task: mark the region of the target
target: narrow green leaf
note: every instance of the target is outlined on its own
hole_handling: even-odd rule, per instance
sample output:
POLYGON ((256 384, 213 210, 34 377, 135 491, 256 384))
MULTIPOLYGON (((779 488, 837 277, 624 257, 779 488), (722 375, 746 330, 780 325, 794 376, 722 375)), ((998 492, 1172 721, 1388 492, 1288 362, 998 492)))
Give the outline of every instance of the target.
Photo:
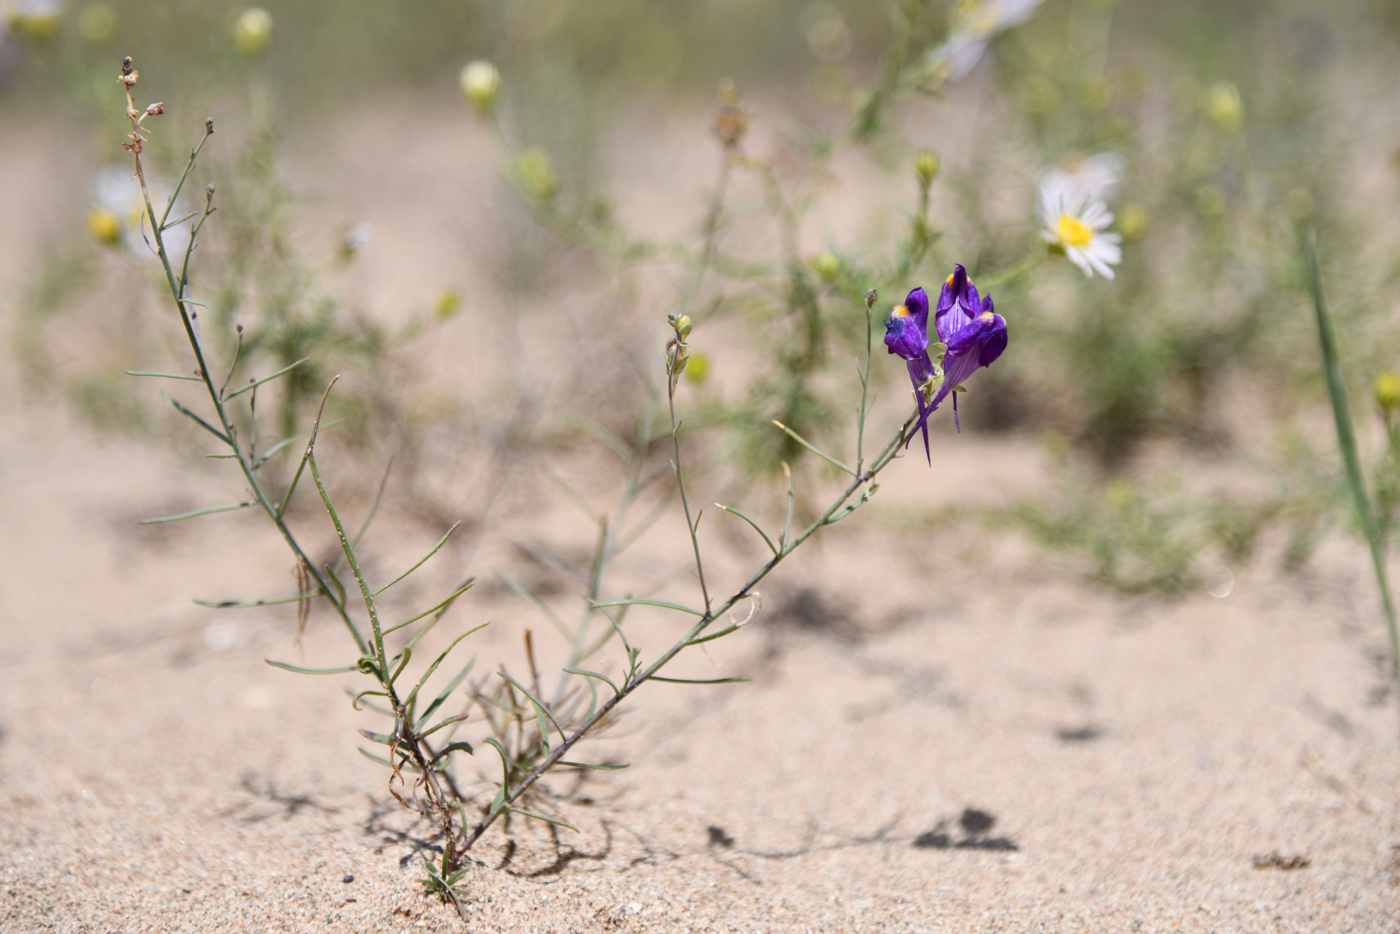
MULTIPOLYGON (((428 720, 465 679, 474 666, 477 657, 473 656, 464 667, 435 698, 415 724, 415 731, 421 729, 423 724, 428 720)), ((415 688, 413 697, 421 687, 422 681, 419 686, 415 688)))
POLYGON ((716 503, 717 507, 740 518, 750 525, 760 536, 773 553, 775 555, 779 554, 779 550, 753 519, 749 517, 741 511, 716 503))
MULTIPOLYGON (((412 646, 405 646, 397 656, 398 664, 388 680, 390 685, 394 684, 411 660, 412 646)), ((391 666, 394 660, 390 660, 391 666)))
POLYGON ((460 525, 460 520, 452 525, 447 532, 431 550, 421 559, 411 567, 400 575, 373 592, 374 597, 379 595, 410 575, 438 552, 460 525))
POLYGON ((233 446, 228 436, 223 432, 216 428, 179 402, 162 391, 162 395, 175 409, 193 420, 229 446, 233 446))
MULTIPOLYGON (((691 679, 673 678, 654 675, 649 680, 668 683, 700 685, 747 682, 752 679, 740 676, 714 679, 691 679)), ((694 640, 689 644, 695 644, 694 640)))
POLYGON ((186 513, 162 517, 138 520, 138 524, 157 524, 176 521, 214 513, 230 511, 257 505, 257 501, 245 501, 241 502, 206 508, 186 513))
POLYGON ((359 670, 357 666, 353 666, 325 669, 311 669, 265 658, 265 662, 271 666, 299 674, 318 675, 331 675, 355 672, 359 670))
POLYGON ((594 603, 590 604, 596 609, 615 607, 625 607, 641 605, 665 608, 682 612, 699 617, 705 617, 705 612, 693 608, 671 602, 640 598, 630 598, 622 600, 594 603))
POLYGON ((167 378, 179 380, 202 382, 202 378, 198 376, 172 373, 148 371, 125 371, 126 375, 142 377, 150 377, 167 378))
POLYGON ((371 741, 382 745, 391 746, 395 743, 395 735, 386 733, 378 733, 363 729, 357 731, 363 736, 371 741))
POLYGON ((192 601, 198 605, 214 608, 244 608, 291 603, 312 599, 319 595, 319 591, 282 597, 245 601, 233 601, 229 600, 217 601, 198 599, 192 601))
POLYGON ((452 743, 445 747, 436 754, 430 764, 435 764, 440 760, 445 758, 451 753, 455 751, 465 751, 470 755, 474 755, 473 747, 468 742, 462 741, 458 741, 452 743))
MULTIPOLYGON (((265 464, 271 458, 293 444, 311 435, 311 428, 283 439, 272 446, 252 465, 255 471, 265 464)), ((321 430, 326 430, 338 423, 339 419, 321 425, 321 430)))
POLYGON ((493 737, 488 737, 483 742, 495 748, 501 760, 503 771, 503 779, 497 793, 490 806, 490 813, 494 815, 507 807, 508 791, 508 785, 510 774, 510 758, 501 744, 493 737))
POLYGON ((772 423, 803 447, 855 478, 856 473, 849 467, 824 452, 807 441, 794 431, 775 419, 772 423))
POLYGON ((232 399, 261 385, 284 375, 304 363, 308 362, 309 358, 301 358, 269 376, 256 380, 229 393, 224 397, 225 401, 232 399))
POLYGON ((526 696, 534 708, 541 735, 541 739, 547 754, 550 749, 545 721, 548 720, 559 734, 562 742, 568 739, 563 729, 541 700, 503 670, 498 674, 517 688, 526 696))
POLYGON ((617 694, 621 693, 618 687, 607 677, 597 672, 571 667, 565 667, 563 670, 567 673, 601 681, 606 684, 617 694))
MULTIPOLYGON (((412 689, 404 703, 406 707, 412 707, 419 692, 452 650, 462 641, 470 635, 483 628, 485 623, 459 635, 430 665, 412 689)), ((466 671, 464 671, 455 682, 460 684, 460 679, 465 677, 466 671)), ((435 710, 437 706, 429 707, 430 711, 435 710)), ((467 670, 472 666, 468 663, 467 670)))
POLYGON ((453 724, 465 721, 469 718, 469 714, 460 714, 445 719, 437 724, 422 732, 417 734, 420 738, 425 738, 442 729, 453 724))
POLYGON ((535 819, 567 829, 577 832, 577 828, 562 820, 558 819, 510 805, 506 805, 506 809, 516 814, 529 818, 535 819))
POLYGON ((581 431, 617 455, 625 462, 630 462, 635 455, 632 447, 611 431, 599 423, 582 415, 571 414, 564 417, 566 423, 581 431))
MULTIPOLYGON (((386 635, 403 628, 429 615, 439 611, 444 612, 449 608, 454 601, 474 585, 475 581, 470 580, 438 604, 415 616, 391 627, 384 629, 382 634, 386 635)), ((422 637, 423 632, 415 636, 415 640, 422 637)), ((437 622, 436 618, 433 623, 437 622)))
POLYGON ((592 764, 561 760, 556 765, 588 770, 600 770, 604 771, 613 770, 620 770, 628 768, 630 764, 592 764))

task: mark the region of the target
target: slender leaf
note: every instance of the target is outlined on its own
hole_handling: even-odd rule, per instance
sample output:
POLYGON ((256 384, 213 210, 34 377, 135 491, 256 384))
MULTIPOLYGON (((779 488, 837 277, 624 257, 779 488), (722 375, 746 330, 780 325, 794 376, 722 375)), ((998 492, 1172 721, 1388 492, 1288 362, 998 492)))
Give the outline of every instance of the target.
POLYGON ((227 394, 223 399, 227 401, 270 381, 276 379, 308 361, 310 358, 302 358, 285 367, 271 375, 254 381, 227 394))
POLYGON ((794 431, 776 420, 771 422, 800 445, 853 477, 858 476, 852 469, 824 452, 807 441, 794 431))
POLYGON ((190 418, 203 427, 226 444, 232 447, 232 442, 226 434, 213 426, 198 415, 167 394, 162 391, 162 396, 178 411, 190 418))
POLYGON ((172 373, 148 371, 125 371, 126 375, 142 377, 152 377, 167 378, 179 380, 202 382, 202 378, 198 376, 172 373))
POLYGON ((350 666, 338 668, 320 669, 311 669, 265 658, 265 662, 271 666, 299 674, 318 675, 331 675, 355 672, 359 670, 358 666, 350 666))
POLYGON ((550 749, 545 722, 546 718, 559 734, 562 741, 567 741, 566 733, 542 701, 503 670, 498 673, 523 693, 531 703, 535 711, 541 734, 541 738, 547 753, 550 749))
MULTIPOLYGON (((430 665, 415 685, 404 702, 405 707, 412 707, 419 692, 452 650, 462 641, 470 635, 483 628, 485 623, 459 635, 430 665)), ((466 671, 470 669, 472 663, 469 663, 466 670, 456 679, 456 683, 460 683, 460 679, 465 677, 466 671)), ((437 708, 430 706, 430 711, 437 708)))
MULTIPOLYGON (((454 601, 474 585, 475 580, 470 580, 438 604, 413 617, 393 626, 383 630, 383 636, 403 628, 433 613, 439 613, 438 618, 432 621, 434 625, 441 617, 441 613, 446 611, 454 601)), ((414 637, 415 641, 422 636, 426 629, 414 637)))
POLYGON ((558 766, 569 767, 588 770, 599 770, 603 771, 618 770, 629 768, 629 764, 592 764, 562 760, 557 763, 558 766))
POLYGON ((671 602, 640 598, 630 598, 622 600, 594 603, 590 604, 596 609, 615 607, 627 607, 639 605, 653 606, 675 610, 703 618, 706 614, 702 611, 689 607, 671 602))
MULTIPOLYGON (((712 679, 691 679, 673 678, 654 675, 649 680, 668 683, 700 685, 732 683, 750 682, 750 678, 741 676, 712 679)), ((695 644, 694 640, 689 644, 695 644)))
POLYGON ((429 764, 436 764, 438 760, 443 759, 451 753, 455 751, 465 751, 470 755, 474 755, 474 750, 470 743, 463 741, 458 741, 450 744, 437 752, 429 764))
POLYGON ((214 608, 244 608, 291 603, 312 599, 319 595, 319 591, 283 597, 246 601, 234 601, 228 600, 216 601, 196 599, 192 602, 198 605, 214 608))
POLYGON ((567 829, 577 832, 577 828, 562 820, 554 818, 511 805, 506 805, 506 809, 513 813, 529 818, 535 819, 567 829))
POLYGON ((376 743, 383 745, 392 746, 396 741, 394 734, 384 733, 378 733, 360 728, 359 733, 366 738, 376 743))
POLYGON ((206 508, 176 515, 139 520, 137 524, 157 524, 177 521, 204 515, 235 510, 257 505, 256 501, 249 500, 241 502, 206 508))
POLYGON ((773 553, 775 555, 779 554, 779 550, 753 519, 748 516, 739 510, 716 503, 717 507, 740 518, 750 525, 760 536, 773 553))
POLYGON ((461 524, 460 520, 451 526, 447 532, 431 550, 421 559, 411 567, 400 575, 373 592, 373 596, 377 596, 409 576, 437 553, 461 524))
MULTIPOLYGON (((467 676, 474 666, 477 657, 473 656, 460 672, 439 693, 414 725, 415 731, 421 729, 423 725, 458 687, 467 676)), ((419 688, 415 688, 415 694, 419 688)))
POLYGON ((565 667, 563 670, 567 673, 601 681, 606 684, 617 694, 621 693, 617 686, 607 677, 597 672, 571 667, 565 667))
POLYGON ((437 724, 422 732, 417 734, 420 739, 425 738, 442 729, 453 724, 465 721, 469 718, 469 714, 460 714, 445 719, 437 724))
POLYGON ((599 423, 584 416, 573 414, 565 415, 565 421, 573 427, 581 431, 617 455, 625 462, 630 462, 635 455, 633 448, 614 433, 599 423))

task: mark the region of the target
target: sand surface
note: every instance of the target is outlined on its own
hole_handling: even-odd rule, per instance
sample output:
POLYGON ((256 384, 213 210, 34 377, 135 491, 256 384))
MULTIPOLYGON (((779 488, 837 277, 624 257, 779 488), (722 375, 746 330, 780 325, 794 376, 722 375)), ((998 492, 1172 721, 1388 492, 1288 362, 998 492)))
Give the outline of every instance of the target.
MULTIPOLYGON (((0 931, 431 931, 1392 932, 1400 929, 1400 749, 1394 688, 1387 689, 1384 634, 1361 548, 1337 538, 1302 573, 1285 578, 1265 554, 1220 598, 1201 590, 1171 601, 1119 596, 1085 584, 1079 567, 1010 535, 927 520, 957 495, 915 458, 894 465, 869 511, 828 532, 763 586, 763 612, 740 633, 682 661, 678 674, 752 677, 747 685, 644 687, 611 731, 583 748, 595 759, 631 762, 626 771, 548 781, 556 810, 579 828, 556 837, 518 821, 485 837, 466 883, 468 923, 417 887, 431 831, 388 797, 383 769, 358 755, 356 727, 376 725, 348 704, 353 677, 304 678, 265 666, 263 658, 344 665, 347 639, 329 618, 315 614, 299 648, 290 608, 220 611, 193 605, 191 598, 245 598, 289 591, 291 562, 255 517, 242 513, 152 529, 135 520, 238 498, 237 479, 185 446, 140 441, 82 426, 51 402, 9 393, 0 421, 0 931)), ((485 520, 467 547, 446 550, 393 608, 419 606, 470 573, 484 582, 454 609, 453 626, 493 622, 474 642, 484 672, 519 663, 523 629, 533 628, 548 658, 547 624, 490 576, 501 569, 548 588, 551 577, 513 544, 537 540, 563 556, 585 556, 594 532, 534 467, 512 473, 485 513, 471 488, 437 477, 446 502, 485 520)), ((1009 501, 1046 483, 1035 442, 968 432, 935 439, 958 471, 983 471, 982 495, 1009 501)), ((425 359, 437 378, 450 379, 453 355, 511 341, 481 289, 425 359)), ((619 587, 684 568, 688 541, 673 515, 619 566, 619 587)), ((371 573, 391 574, 435 541, 441 526, 388 519, 366 546, 371 573)), ((763 555, 756 539, 717 523, 705 527, 717 588, 740 582, 763 555)), ((614 463, 580 444, 545 456, 600 505, 616 483, 614 463)), ((674 619, 637 614, 634 641, 654 655, 676 638, 674 619)), ((443 173, 462 139, 405 147, 443 173)), ((387 257, 421 257, 419 245, 378 218, 387 257)), ((458 775, 474 788, 496 775, 480 753, 458 775)), ((5 254, 5 282, 23 283, 24 252, 5 254)), ((317 548, 332 544, 310 509, 299 514, 317 548)), ((10 190, 11 210, 39 210, 36 194, 10 190)), ((385 260, 390 275, 416 282, 413 267, 385 260)))

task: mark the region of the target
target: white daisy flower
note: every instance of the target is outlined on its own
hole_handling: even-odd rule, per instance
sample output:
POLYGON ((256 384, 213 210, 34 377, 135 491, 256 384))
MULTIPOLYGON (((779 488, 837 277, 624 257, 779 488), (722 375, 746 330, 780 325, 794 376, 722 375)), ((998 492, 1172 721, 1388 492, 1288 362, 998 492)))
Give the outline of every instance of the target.
MULTIPOLYGON (((94 198, 87 217, 87 230, 99 242, 109 245, 122 245, 132 254, 154 256, 155 252, 150 220, 145 214, 145 206, 139 183, 130 165, 109 165, 102 168, 94 181, 94 198)), ((165 229, 163 240, 172 264, 179 264, 189 243, 191 221, 165 229)), ((148 185, 153 203, 158 214, 164 209, 170 187, 161 180, 148 177, 148 185)), ((185 217, 189 212, 179 202, 169 215, 172 221, 185 217)))
POLYGON ((1064 190, 1057 188, 1049 189, 1042 187, 1040 195, 1040 212, 1045 228, 1041 235, 1052 247, 1062 250, 1067 258, 1091 278, 1097 272, 1110 280, 1115 277, 1111 265, 1121 262, 1120 234, 1105 231, 1114 217, 1102 200, 1083 198, 1070 198, 1064 190))
POLYGON ((964 0, 957 7, 953 26, 944 42, 930 51, 927 62, 931 73, 941 73, 950 82, 956 81, 967 75, 979 61, 991 39, 1000 33, 1027 20, 1044 0, 964 0))
POLYGON ((1127 165, 1127 159, 1118 153, 1105 152, 1086 157, 1074 157, 1061 165, 1042 170, 1040 177, 1040 185, 1042 192, 1049 190, 1064 193, 1066 200, 1072 202, 1077 200, 1111 202, 1116 198, 1119 181, 1127 165))

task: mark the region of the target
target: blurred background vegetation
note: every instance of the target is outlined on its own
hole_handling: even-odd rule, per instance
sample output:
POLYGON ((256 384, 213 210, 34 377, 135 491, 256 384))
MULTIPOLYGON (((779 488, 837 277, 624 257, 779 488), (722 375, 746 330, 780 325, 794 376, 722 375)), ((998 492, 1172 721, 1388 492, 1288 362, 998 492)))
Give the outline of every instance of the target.
MULTIPOLYGON (((331 372, 348 373, 337 414, 349 452, 401 451, 410 469, 426 469, 436 431, 508 439, 516 446, 563 444, 560 414, 586 414, 623 436, 659 360, 648 320, 684 304, 697 322, 756 343, 763 364, 708 386, 697 362, 694 421, 710 424, 711 462, 743 462, 736 484, 763 484, 802 453, 767 426, 773 417, 833 446, 850 436, 851 354, 863 346, 859 294, 876 285, 884 308, 964 262, 1010 321, 1011 348, 960 403, 964 431, 1006 433, 1039 443, 1060 482, 1023 503, 971 516, 1080 556, 1090 577, 1121 590, 1175 593, 1199 585, 1207 563, 1247 564, 1262 534, 1275 532, 1284 566, 1299 568, 1329 529, 1351 523, 1325 413, 1325 392, 1297 249, 1298 230, 1315 230, 1375 489, 1389 529, 1400 501, 1394 399, 1373 387, 1400 359, 1400 5, 1390 0, 1047 0, 991 39, 979 62, 955 80, 909 78, 977 4, 803 0, 444 0, 266 3, 268 33, 250 32, 246 4, 12 0, 0 54, 0 103, 17 119, 87 128, 93 174, 71 183, 95 191, 126 130, 113 79, 122 55, 131 55, 171 114, 152 137, 156 164, 173 176, 205 112, 227 133, 198 184, 217 183, 220 209, 204 256, 210 340, 229 344, 233 320, 246 325, 244 354, 269 368, 311 358, 266 410, 275 437, 291 437, 331 372), (299 199, 284 181, 282 149, 302 128, 375 106, 379 124, 360 144, 383 148, 390 173, 400 120, 477 120, 458 91, 459 71, 471 60, 490 60, 503 78, 494 113, 496 288, 516 302, 489 314, 592 295, 581 330, 612 329, 609 361, 573 359, 548 391, 574 400, 563 408, 539 397, 541 378, 518 379, 512 396, 477 400, 418 383, 411 349, 464 308, 463 294, 448 284, 408 311, 367 307, 336 278, 374 234, 358 228, 298 235, 299 199), (753 130, 728 203, 716 199, 726 180, 692 179, 660 213, 680 214, 677 240, 630 231, 612 161, 631 149, 668 159, 630 116, 640 111, 698 115, 681 147, 722 149, 708 126, 722 81, 753 130), (1113 280, 1090 278, 1043 247, 1034 191, 1043 172, 1107 152, 1127 159, 1109 203, 1125 254, 1113 280), (846 142, 871 170, 841 224, 821 214, 846 142), (675 289, 658 310, 655 291, 617 285, 631 268, 664 264, 675 289), (1230 486, 1198 482, 1199 466, 1230 462, 1248 479, 1230 486), (924 148, 938 158, 923 216, 914 156, 924 148), (709 279, 691 281, 710 218, 718 246, 709 279), (757 220, 781 228, 788 217, 802 235, 791 244, 744 233, 757 220)), ((104 226, 96 193, 5 305, 12 346, 31 393, 59 395, 95 423, 125 431, 172 433, 172 425, 123 370, 169 346, 152 316, 103 314, 104 306, 156 307, 151 272, 122 217, 104 226)), ((887 365, 885 398, 903 398, 902 367, 887 365)), ((521 345, 548 337, 523 317, 521 345)), ((456 198, 421 179, 425 197, 456 198)))

